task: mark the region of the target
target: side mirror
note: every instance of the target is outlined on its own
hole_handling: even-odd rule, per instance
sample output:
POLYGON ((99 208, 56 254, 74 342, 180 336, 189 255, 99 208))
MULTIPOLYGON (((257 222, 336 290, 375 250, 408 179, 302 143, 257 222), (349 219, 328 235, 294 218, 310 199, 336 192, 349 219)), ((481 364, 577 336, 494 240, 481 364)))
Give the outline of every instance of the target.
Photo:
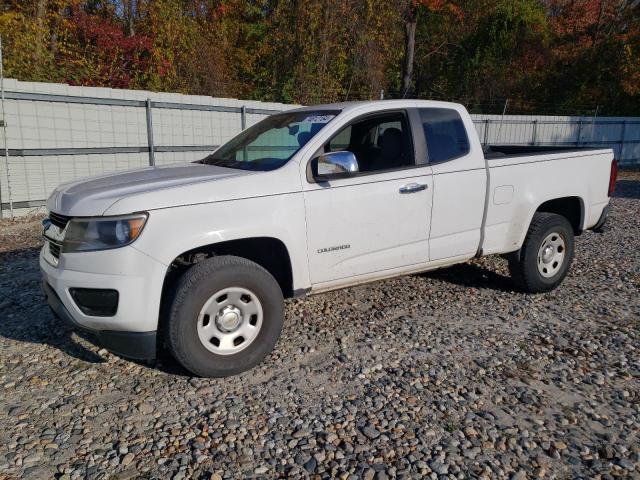
POLYGON ((356 175, 359 170, 358 162, 354 154, 349 151, 337 151, 323 154, 312 160, 312 169, 314 181, 324 181, 341 178, 345 178, 356 175))

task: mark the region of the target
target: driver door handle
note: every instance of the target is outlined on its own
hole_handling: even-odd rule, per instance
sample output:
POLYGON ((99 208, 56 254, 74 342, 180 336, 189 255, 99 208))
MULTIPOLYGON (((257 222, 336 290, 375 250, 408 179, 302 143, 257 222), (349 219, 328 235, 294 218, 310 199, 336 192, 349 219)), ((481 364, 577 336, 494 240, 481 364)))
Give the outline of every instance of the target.
POLYGON ((404 185, 399 189, 399 193, 404 194, 409 193, 413 193, 421 191, 426 189, 429 187, 425 184, 417 183, 411 183, 404 185))

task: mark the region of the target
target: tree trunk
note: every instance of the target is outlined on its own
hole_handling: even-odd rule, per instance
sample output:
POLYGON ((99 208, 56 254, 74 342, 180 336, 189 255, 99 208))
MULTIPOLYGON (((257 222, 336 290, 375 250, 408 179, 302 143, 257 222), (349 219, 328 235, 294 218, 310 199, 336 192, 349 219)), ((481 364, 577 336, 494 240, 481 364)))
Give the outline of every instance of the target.
POLYGON ((124 10, 126 29, 126 33, 128 37, 133 37, 135 34, 134 21, 135 13, 135 9, 134 0, 126 0, 122 3, 124 3, 124 10))
POLYGON ((38 0, 36 6, 36 21, 37 29, 36 44, 36 48, 35 53, 37 62, 41 62, 43 55, 43 51, 45 47, 44 24, 46 12, 46 0, 38 0))
POLYGON ((44 19, 46 11, 46 0, 38 0, 36 7, 36 19, 37 25, 39 28, 43 28, 44 24, 44 19))
POLYGON ((411 89, 411 85, 413 72, 415 45, 415 37, 417 21, 417 13, 414 6, 409 6, 405 21, 405 47, 403 69, 401 93, 402 93, 402 98, 405 98, 411 89))
POLYGON ((62 21, 66 17, 67 6, 61 6, 58 11, 58 14, 53 18, 52 23, 50 29, 51 33, 50 35, 49 48, 52 58, 56 59, 55 58, 58 52, 58 31, 60 28, 62 21))

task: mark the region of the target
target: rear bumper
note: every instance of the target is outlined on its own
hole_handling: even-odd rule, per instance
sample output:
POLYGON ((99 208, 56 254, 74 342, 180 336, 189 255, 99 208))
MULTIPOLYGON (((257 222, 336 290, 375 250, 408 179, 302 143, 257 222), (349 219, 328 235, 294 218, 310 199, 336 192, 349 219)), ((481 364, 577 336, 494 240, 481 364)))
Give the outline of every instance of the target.
POLYGON ((115 353, 129 358, 143 360, 156 358, 156 343, 157 331, 143 332, 132 332, 108 330, 93 330, 78 323, 73 317, 67 309, 56 292, 47 282, 43 280, 42 285, 43 292, 52 311, 56 317, 64 321, 75 328, 93 333, 97 336, 100 344, 107 349, 115 353))

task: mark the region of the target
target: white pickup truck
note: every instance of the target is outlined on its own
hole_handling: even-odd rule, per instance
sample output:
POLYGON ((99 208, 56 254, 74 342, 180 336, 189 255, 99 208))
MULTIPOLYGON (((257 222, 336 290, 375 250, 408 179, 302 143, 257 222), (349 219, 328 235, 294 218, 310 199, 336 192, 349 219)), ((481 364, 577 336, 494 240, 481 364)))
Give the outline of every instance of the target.
POLYGON ((298 297, 391 277, 445 267, 483 255, 506 254, 516 286, 529 293, 553 290, 566 277, 574 252, 574 235, 604 224, 618 169, 611 150, 514 146, 482 147, 471 119, 463 105, 410 99, 325 105, 289 110, 269 117, 247 129, 202 160, 192 163, 121 172, 61 185, 48 199, 49 218, 44 222, 45 243, 40 256, 44 292, 55 314, 81 328, 95 332, 103 346, 124 356, 139 359, 154 358, 158 346, 165 345, 182 365, 199 376, 226 376, 246 370, 260 362, 277 344, 284 318, 284 298, 298 297))

